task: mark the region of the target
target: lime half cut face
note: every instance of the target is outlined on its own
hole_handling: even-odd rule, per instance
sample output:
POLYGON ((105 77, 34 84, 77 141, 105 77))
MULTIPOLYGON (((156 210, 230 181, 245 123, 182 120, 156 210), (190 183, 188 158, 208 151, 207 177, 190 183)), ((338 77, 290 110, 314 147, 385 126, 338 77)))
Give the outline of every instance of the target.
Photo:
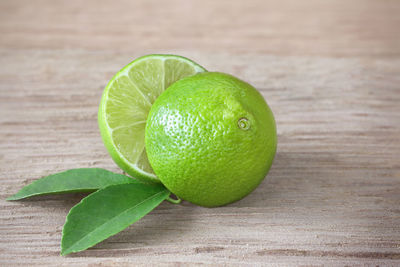
POLYGON ((127 173, 133 177, 152 182, 159 182, 148 161, 145 146, 145 129, 147 117, 151 107, 159 95, 174 82, 188 76, 207 71, 196 63, 184 57, 173 55, 160 55, 154 54, 141 57, 135 60, 126 66, 121 70, 110 80, 103 93, 98 113, 98 119, 101 135, 106 148, 117 165, 127 173))

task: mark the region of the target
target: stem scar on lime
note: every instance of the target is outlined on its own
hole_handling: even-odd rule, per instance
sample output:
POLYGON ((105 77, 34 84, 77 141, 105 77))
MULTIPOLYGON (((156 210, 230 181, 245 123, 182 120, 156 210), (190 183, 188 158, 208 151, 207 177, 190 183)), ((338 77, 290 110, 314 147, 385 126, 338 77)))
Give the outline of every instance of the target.
POLYGON ((238 125, 240 129, 244 130, 248 130, 250 127, 250 122, 247 118, 243 117, 238 120, 238 125))

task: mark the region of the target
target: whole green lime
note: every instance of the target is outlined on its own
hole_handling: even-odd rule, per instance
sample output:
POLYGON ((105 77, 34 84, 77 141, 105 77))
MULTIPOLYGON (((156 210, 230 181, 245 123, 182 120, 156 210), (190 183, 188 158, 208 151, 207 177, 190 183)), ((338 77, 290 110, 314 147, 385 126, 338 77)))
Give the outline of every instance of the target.
POLYGON ((145 129, 145 143, 148 159, 156 175, 169 190, 180 198, 201 206, 212 207, 224 205, 238 200, 246 196, 258 186, 270 169, 276 150, 277 141, 275 120, 271 111, 261 94, 251 85, 228 74, 213 72, 205 72, 181 79, 174 83, 156 99, 150 110, 145 129))

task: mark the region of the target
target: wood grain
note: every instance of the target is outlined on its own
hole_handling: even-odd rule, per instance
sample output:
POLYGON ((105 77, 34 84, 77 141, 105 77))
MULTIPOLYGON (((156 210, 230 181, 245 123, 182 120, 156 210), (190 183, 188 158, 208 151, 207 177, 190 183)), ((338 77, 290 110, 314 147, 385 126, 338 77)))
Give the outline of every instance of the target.
POLYGON ((73 266, 192 265, 258 266, 265 265, 288 266, 304 265, 309 266, 400 266, 400 30, 400 2, 394 0, 378 1, 313 0, 305 1, 182 1, 13 1, 2 0, 0 7, 0 266, 7 266, 73 266), (61 232, 67 211, 80 200, 83 195, 39 197, 19 202, 5 202, 5 198, 39 177, 67 169, 81 167, 100 167, 119 172, 102 144, 97 126, 96 115, 102 89, 115 72, 136 57, 153 52, 175 53, 190 57, 209 69, 231 73, 251 83, 262 93, 274 112, 278 129, 278 153, 268 177, 251 195, 236 203, 220 208, 206 209, 187 203, 176 205, 165 203, 128 229, 84 252, 65 257, 59 256, 61 232))

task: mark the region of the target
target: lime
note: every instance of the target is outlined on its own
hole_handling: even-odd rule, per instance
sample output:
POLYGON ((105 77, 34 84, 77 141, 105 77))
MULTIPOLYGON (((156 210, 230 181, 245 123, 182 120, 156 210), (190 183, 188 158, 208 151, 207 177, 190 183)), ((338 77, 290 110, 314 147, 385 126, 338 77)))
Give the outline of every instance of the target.
POLYGON ((102 96, 98 114, 98 120, 102 138, 106 148, 117 165, 130 175, 140 179, 148 181, 159 182, 150 165, 147 158, 144 139, 145 135, 145 124, 150 108, 158 96, 170 85, 181 78, 205 71, 203 67, 188 59, 180 56, 170 55, 154 55, 142 56, 126 66, 113 77, 106 87, 102 96))
POLYGON ((173 193, 183 199, 198 205, 209 207, 224 205, 239 200, 255 189, 268 173, 276 151, 277 141, 275 120, 271 111, 261 94, 253 87, 247 83, 227 74, 212 72, 204 72, 190 77, 184 78, 171 85, 155 102, 151 108, 147 121, 145 133, 146 148, 149 161, 154 171, 163 184, 173 193))

